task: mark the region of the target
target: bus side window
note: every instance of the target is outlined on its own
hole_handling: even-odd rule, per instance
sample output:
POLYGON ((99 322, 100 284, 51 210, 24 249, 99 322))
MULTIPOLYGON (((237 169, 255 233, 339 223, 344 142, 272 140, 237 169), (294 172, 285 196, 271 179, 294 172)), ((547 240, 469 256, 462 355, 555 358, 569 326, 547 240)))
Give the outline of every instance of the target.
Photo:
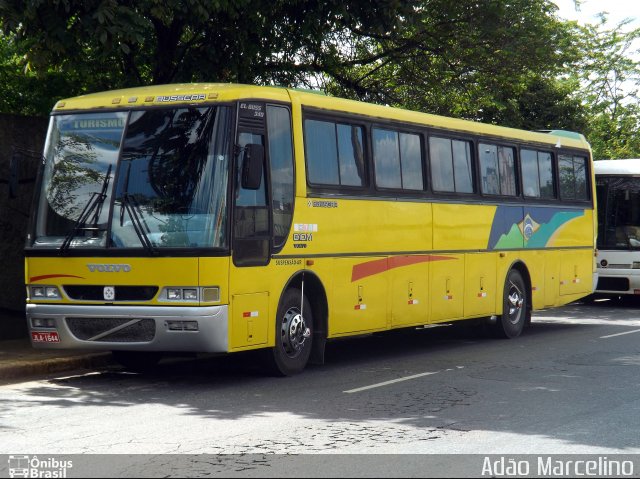
POLYGON ((475 190, 473 180, 473 163, 471 153, 471 142, 464 140, 451 140, 453 139, 430 136, 428 141, 429 143, 429 152, 432 186, 434 191, 441 192, 474 193, 475 190))
POLYGON ((363 134, 363 127, 355 125, 321 120, 307 119, 304 122, 305 151, 307 172, 307 181, 311 184, 335 187, 345 186, 350 187, 360 187, 366 185, 366 178, 363 134))
POLYGON ((421 191, 424 187, 422 164, 422 149, 420 138, 417 134, 403 133, 391 130, 373 128, 372 132, 373 148, 373 156, 375 168, 376 186, 384 188, 402 189, 412 191, 421 191))
POLYGON ((517 195, 515 167, 515 148, 479 143, 480 157, 482 193, 493 195, 513 196, 517 195))
POLYGON ((533 150, 521 149, 521 158, 522 176, 523 188, 525 197, 536 198, 540 198, 540 191, 538 161, 538 153, 533 150))

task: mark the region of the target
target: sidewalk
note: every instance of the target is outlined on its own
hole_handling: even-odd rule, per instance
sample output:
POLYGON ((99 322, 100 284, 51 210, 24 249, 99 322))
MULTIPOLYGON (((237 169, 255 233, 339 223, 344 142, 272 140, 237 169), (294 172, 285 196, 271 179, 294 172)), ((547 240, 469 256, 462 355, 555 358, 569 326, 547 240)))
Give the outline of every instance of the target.
POLYGON ((86 352, 43 349, 34 349, 28 339, 0 340, 0 383, 17 382, 67 371, 101 368, 114 363, 110 352, 86 352))
POLYGON ((72 350, 38 349, 33 348, 30 342, 24 312, 0 308, 0 384, 12 382, 18 382, 45 376, 56 373, 86 369, 92 369, 101 368, 114 363, 110 352, 93 352, 72 350))
POLYGON ((106 352, 47 349, 35 349, 30 343, 24 312, 0 308, 0 384, 4 383, 25 381, 67 371, 76 371, 84 369, 95 369, 104 367, 114 363, 110 352, 106 352))

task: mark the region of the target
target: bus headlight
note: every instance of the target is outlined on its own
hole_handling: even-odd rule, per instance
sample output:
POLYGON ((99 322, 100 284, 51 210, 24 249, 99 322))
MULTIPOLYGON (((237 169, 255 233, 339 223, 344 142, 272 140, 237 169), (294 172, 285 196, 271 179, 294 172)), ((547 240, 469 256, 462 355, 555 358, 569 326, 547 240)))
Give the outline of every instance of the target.
POLYGON ((220 288, 217 286, 209 286, 201 287, 185 286, 183 287, 171 286, 164 288, 159 297, 159 301, 178 302, 188 302, 192 303, 196 302, 213 303, 220 301, 220 288))
POLYGON ((30 297, 33 299, 51 299, 58 300, 62 298, 60 291, 57 286, 30 286, 30 297))
POLYGON ((34 298, 44 298, 45 296, 45 288, 40 286, 36 287, 31 287, 31 296, 34 298))
POLYGON ((46 287, 45 290, 45 294, 48 299, 60 299, 60 295, 59 291, 57 287, 46 287))
POLYGON ((179 288, 167 288, 167 299, 170 300, 182 300, 182 290, 179 288))
POLYGON ((194 288, 186 288, 182 290, 183 298, 184 300, 193 301, 197 301, 198 299, 198 290, 194 288))

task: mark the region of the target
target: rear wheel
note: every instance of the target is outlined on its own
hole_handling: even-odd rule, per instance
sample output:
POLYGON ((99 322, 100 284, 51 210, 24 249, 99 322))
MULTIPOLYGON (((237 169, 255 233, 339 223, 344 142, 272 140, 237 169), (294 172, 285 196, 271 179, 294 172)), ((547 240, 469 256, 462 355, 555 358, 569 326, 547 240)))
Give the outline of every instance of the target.
POLYGON ((528 322, 530 313, 529 302, 529 296, 524 279, 518 270, 512 269, 508 274, 505 283, 503 297, 503 311, 494 326, 494 335, 503 338, 515 338, 521 334, 526 323, 528 322))
POLYGON ((114 359, 128 370, 138 372, 147 372, 154 369, 162 358, 162 353, 158 352, 134 351, 111 351, 114 359))
POLYGON ((312 348, 313 314, 307 298, 303 296, 299 289, 291 288, 284 293, 277 313, 276 324, 276 336, 275 347, 268 352, 269 368, 272 373, 282 376, 288 376, 301 372, 308 362, 312 348))

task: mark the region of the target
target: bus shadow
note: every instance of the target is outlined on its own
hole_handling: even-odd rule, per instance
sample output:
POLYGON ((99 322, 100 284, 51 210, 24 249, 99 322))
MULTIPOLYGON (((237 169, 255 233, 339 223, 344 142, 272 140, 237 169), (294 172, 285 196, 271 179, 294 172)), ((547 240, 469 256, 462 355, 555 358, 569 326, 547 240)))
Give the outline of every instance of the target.
MULTIPOLYGON (((451 433, 462 434, 475 430, 488 430, 501 433, 544 437, 570 444, 624 449, 629 443, 610 434, 603 434, 597 420, 581 424, 582 432, 577 435, 568 424, 586 411, 604 405, 589 391, 606 375, 615 372, 621 380, 630 374, 634 359, 626 353, 599 349, 562 354, 563 337, 588 334, 593 325, 535 319, 523 337, 510 341, 487 338, 466 325, 416 330, 404 330, 330 342, 327 348, 326 365, 309 367, 303 374, 289 378, 266 377, 259 367, 260 354, 252 353, 165 362, 151 374, 130 374, 116 367, 97 373, 53 379, 45 386, 37 386, 24 390, 29 404, 64 410, 67 416, 75 410, 90 408, 95 416, 102 416, 101 409, 107 408, 114 421, 130 407, 150 404, 166 407, 165 412, 194 417, 206 421, 198 426, 215 428, 218 420, 246 420, 272 414, 288 414, 321 421, 322 434, 333 436, 341 430, 357 444, 367 445, 376 436, 381 441, 431 440, 444 439, 451 433), (403 382, 397 387, 379 387, 356 394, 347 393, 355 388, 418 373, 430 373, 429 378, 403 382), (370 425, 371 421, 386 424, 384 431, 370 425), (546 347, 548 358, 539 352, 546 347), (356 437, 358 431, 369 438, 356 437)), ((276 452, 282 444, 274 438, 259 441, 263 447, 276 452)), ((20 403, 0 401, 2 409, 9 415, 21 407, 20 403)), ((291 448, 296 440, 304 442, 304 430, 290 432, 291 448)), ((565 317, 572 317, 574 305, 564 308, 565 317)), ((219 448, 213 452, 225 452, 224 440, 219 448)), ((245 444, 246 451, 251 451, 257 445, 245 444)), ((331 451, 333 446, 329 445, 317 452, 331 451)), ((425 443, 423 453, 432 449, 425 443)), ((187 442, 189 437, 176 433, 187 442)), ((617 390, 616 405, 621 400, 617 390)), ((630 379, 627 385, 638 384, 630 379)))
MULTIPOLYGON (((355 428, 370 439, 353 437, 354 444, 366 445, 375 436, 381 441, 433 440, 446 438, 449 433, 463 434, 476 430, 541 437, 568 444, 624 449, 630 446, 627 439, 603 432, 597 421, 584 421, 584 414, 596 408, 622 406, 628 397, 639 393, 634 371, 640 361, 628 352, 605 349, 594 341, 583 350, 567 349, 567 338, 576 335, 599 336, 592 324, 572 324, 559 318, 579 318, 580 305, 571 305, 552 313, 558 320, 550 320, 547 312, 540 312, 546 319, 540 322, 535 318, 527 332, 516 340, 499 340, 476 335, 477 330, 462 325, 416 330, 403 330, 328 343, 325 365, 311 366, 302 374, 288 379, 265 376, 260 367, 261 355, 253 353, 166 362, 151 374, 132 374, 115 367, 96 373, 49 380, 46 384, 26 388, 24 400, 31 407, 39 405, 64 410, 66 416, 84 408, 101 418, 103 408, 108 409, 114 423, 131 407, 152 404, 163 409, 165 414, 179 414, 204 420, 198 427, 217 429, 218 420, 246 420, 274 414, 285 414, 321 421, 324 434, 333 435, 347 424, 360 424, 355 428), (352 389, 416 374, 425 374, 425 378, 406 381, 395 387, 377 387, 353 394, 352 389), (604 387, 613 377, 618 379, 609 386, 616 391, 613 399, 592 395, 594 383, 604 387), (372 422, 386 424, 389 434, 379 431, 380 436, 372 435, 372 422), (579 435, 573 429, 576 418, 581 418, 579 435), (619 384, 624 384, 628 391, 623 394, 619 384)), ((25 406, 20 401, 0 400, 0 407, 9 414, 25 406)), ((305 431, 290 431, 287 441, 303 443, 305 431)), ((275 438, 260 440, 261 445, 270 444, 273 452, 282 446, 275 438)), ((222 436, 218 452, 225 453, 225 447, 238 450, 222 436)), ((589 317, 598 314, 599 306, 589 306, 589 317)), ((176 434, 185 441, 189 441, 187 431, 176 434)), ((331 451, 333 446, 327 445, 321 452, 331 451)), ((257 445, 245 444, 246 452, 257 445)), ((432 450, 425 442, 423 453, 432 450)))

